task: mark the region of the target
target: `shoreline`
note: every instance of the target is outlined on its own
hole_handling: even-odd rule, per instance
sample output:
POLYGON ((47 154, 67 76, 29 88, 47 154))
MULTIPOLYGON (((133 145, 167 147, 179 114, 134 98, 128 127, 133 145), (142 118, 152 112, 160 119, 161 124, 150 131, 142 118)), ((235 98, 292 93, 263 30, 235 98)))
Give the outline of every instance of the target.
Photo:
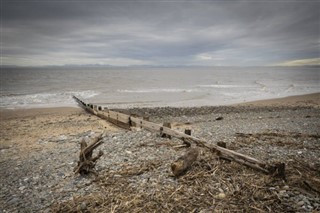
POLYGON ((309 94, 299 95, 283 97, 281 98, 276 98, 259 100, 235 104, 235 106, 284 106, 320 106, 320 93, 311 93, 309 94))
MULTIPOLYGON (((175 107, 168 106, 150 107, 142 107, 116 108, 109 108, 112 109, 118 110, 133 109, 154 109, 169 108, 176 109, 197 108, 201 108, 205 107, 208 108, 231 107, 320 107, 320 93, 312 93, 303 95, 291 96, 280 98, 266 99, 234 104, 227 105, 197 106, 175 107)), ((12 109, 0 108, 0 119, 14 118, 23 117, 28 117, 38 115, 51 115, 56 114, 63 115, 67 115, 80 112, 84 110, 75 104, 75 106, 69 106, 47 107, 23 108, 16 108, 12 109)))

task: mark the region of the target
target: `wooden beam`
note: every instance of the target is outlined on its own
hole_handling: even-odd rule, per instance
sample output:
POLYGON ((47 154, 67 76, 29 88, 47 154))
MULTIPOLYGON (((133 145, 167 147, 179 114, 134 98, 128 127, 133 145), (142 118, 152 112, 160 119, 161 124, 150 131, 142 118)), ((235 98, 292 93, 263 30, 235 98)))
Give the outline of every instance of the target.
POLYGON ((107 110, 109 111, 98 111, 96 115, 101 118, 106 120, 112 123, 117 126, 122 127, 120 128, 130 129, 130 116, 124 114, 111 111, 107 110))
POLYGON ((100 111, 94 109, 99 109, 99 106, 95 106, 94 108, 92 104, 86 104, 85 102, 74 96, 75 100, 79 103, 79 105, 91 113, 109 121, 114 124, 123 128, 127 127, 127 129, 130 129, 130 126, 134 126, 146 129, 150 131, 157 132, 161 135, 164 134, 183 140, 183 141, 195 144, 200 147, 202 147, 219 153, 222 157, 261 171, 265 173, 270 174, 274 170, 274 166, 269 166, 265 163, 261 161, 254 158, 214 144, 210 144, 206 142, 206 141, 178 131, 165 126, 148 121, 141 118, 128 115, 123 113, 117 112, 110 110, 100 111))

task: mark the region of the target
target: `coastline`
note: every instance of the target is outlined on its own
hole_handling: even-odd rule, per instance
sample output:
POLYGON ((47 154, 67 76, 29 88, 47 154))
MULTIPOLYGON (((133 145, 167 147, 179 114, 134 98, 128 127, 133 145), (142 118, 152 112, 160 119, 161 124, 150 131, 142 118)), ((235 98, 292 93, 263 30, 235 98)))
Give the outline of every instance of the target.
POLYGON ((54 115, 63 115, 67 116, 74 113, 80 113, 81 109, 80 108, 75 106, 76 107, 53 107, 33 108, 27 108, 7 109, 3 109, 5 108, 0 109, 0 118, 3 119, 18 118, 22 118, 36 116, 42 116, 47 115, 45 116, 54 115))
POLYGON ((237 105, 242 106, 320 106, 320 93, 313 93, 311 94, 299 95, 280 98, 268 99, 242 103, 238 104, 234 104, 237 106, 237 105))
MULTIPOLYGON (((106 175, 111 180, 110 174, 121 174, 128 168, 143 167, 148 163, 160 166, 147 171, 140 176, 126 177, 117 176, 119 181, 129 181, 133 177, 135 181, 135 188, 127 187, 113 196, 127 196, 145 188, 147 181, 154 181, 149 187, 150 193, 155 190, 155 186, 167 186, 171 189, 162 189, 163 193, 169 193, 164 197, 168 197, 180 187, 182 195, 187 196, 187 191, 196 185, 185 184, 180 180, 174 180, 169 174, 170 163, 185 152, 184 148, 173 148, 181 142, 174 140, 162 139, 155 134, 144 130, 128 131, 121 129, 86 112, 78 107, 55 107, 57 108, 1 109, 0 172, 0 205, 7 211, 39 211, 56 212, 60 207, 60 211, 68 212, 68 207, 75 209, 82 205, 81 197, 88 199, 85 204, 89 206, 103 197, 88 198, 90 194, 108 194, 116 192, 117 184, 103 192, 99 183, 93 184, 94 177, 83 177, 73 174, 72 170, 76 164, 79 153, 79 144, 82 139, 90 140, 95 134, 106 130, 107 136, 105 142, 100 148, 105 154, 97 165, 97 172, 101 175, 106 175), (80 197, 74 201, 72 197, 80 197)), ((173 128, 183 132, 185 128, 192 129, 192 134, 211 143, 223 140, 229 148, 267 162, 280 161, 286 163, 288 175, 286 184, 275 182, 264 196, 269 196, 270 200, 260 201, 262 205, 249 202, 251 184, 244 186, 249 191, 242 194, 248 201, 232 208, 233 210, 241 208, 251 211, 249 205, 264 209, 267 202, 271 202, 274 196, 278 196, 282 204, 274 204, 270 208, 275 211, 311 211, 320 209, 320 201, 315 198, 320 195, 304 187, 301 181, 306 180, 311 187, 320 188, 320 183, 317 177, 320 165, 320 129, 320 93, 244 103, 234 105, 180 108, 170 107, 128 109, 131 112, 148 116, 155 123, 172 122, 173 128), (286 190, 284 196, 279 194, 286 190), (289 203, 287 208, 283 203, 289 203), (296 170, 300 171, 300 177, 296 170), (303 199, 304 204, 300 205, 303 199)), ((229 199, 235 198, 230 184, 242 182, 241 178, 256 177, 253 183, 259 187, 265 188, 264 176, 254 171, 237 164, 215 164, 212 155, 204 154, 200 159, 214 163, 210 167, 217 167, 219 176, 204 179, 204 183, 210 182, 211 194, 220 194, 222 189, 229 199), (218 188, 212 188, 212 182, 218 177, 224 180, 218 188), (230 174, 238 178, 230 182, 226 179, 230 174)), ((215 199, 215 210, 228 210, 224 200, 215 199)), ((192 203, 177 203, 181 210, 192 210, 192 203)), ((191 176, 203 171, 201 165, 190 171, 191 176)), ((194 188, 194 193, 203 193, 200 188, 194 188)), ((140 195, 150 197, 148 190, 140 195)), ((204 200, 211 199, 209 195, 204 197, 199 194, 204 200)), ((112 202, 107 196, 102 199, 112 202)), ((203 208, 212 208, 202 203, 203 208)))
MULTIPOLYGON (((280 98, 266 99, 247 102, 232 104, 228 105, 208 106, 184 107, 167 107, 169 106, 161 107, 133 107, 136 108, 148 108, 152 109, 163 108, 192 108, 211 107, 215 108, 216 107, 235 107, 239 106, 262 107, 281 107, 279 106, 286 107, 320 107, 320 93, 313 93, 311 94, 299 95, 295 96, 291 96, 280 98)), ((75 102, 75 106, 61 107, 44 107, 26 108, 22 108, 10 109, 0 108, 0 119, 17 118, 30 117, 34 116, 51 115, 63 115, 67 116, 71 114, 78 113, 83 111, 75 102)))
MULTIPOLYGON (((81 108, 75 105, 75 107, 60 107, 13 109, 0 109, 0 118, 1 128, 0 132, 2 136, 1 145, 13 143, 9 140, 3 140, 6 136, 10 137, 10 130, 15 130, 14 136, 18 138, 24 138, 24 135, 33 131, 34 140, 39 139, 43 136, 65 134, 79 133, 82 131, 92 131, 97 132, 108 128, 113 131, 117 128, 103 120, 91 115, 81 108), (53 127, 49 124, 54 124, 56 123, 64 123, 64 128, 56 124, 54 132, 49 128, 53 127), (73 122, 77 123, 81 123, 82 127, 75 128, 72 124, 73 122)), ((184 107, 155 107, 120 109, 114 109, 130 113, 135 113, 144 116, 154 116, 160 118, 159 122, 161 122, 161 117, 174 116, 172 117, 191 116, 195 114, 203 114, 224 112, 242 111, 249 107, 251 110, 258 111, 264 108, 275 109, 273 110, 296 108, 310 108, 320 109, 320 92, 311 94, 272 99, 263 100, 229 105, 221 106, 184 107)))

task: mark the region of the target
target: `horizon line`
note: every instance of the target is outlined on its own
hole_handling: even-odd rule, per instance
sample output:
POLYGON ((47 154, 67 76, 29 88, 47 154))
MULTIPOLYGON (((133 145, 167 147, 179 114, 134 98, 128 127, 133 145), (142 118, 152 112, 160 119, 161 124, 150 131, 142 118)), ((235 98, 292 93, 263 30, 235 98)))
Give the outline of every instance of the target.
POLYGON ((274 65, 146 65, 118 65, 102 64, 104 65, 98 64, 66 64, 64 65, 44 65, 34 66, 14 65, 1 65, 0 67, 3 68, 52 68, 56 67, 73 68, 79 68, 83 67, 83 68, 87 67, 102 68, 121 68, 140 67, 162 68, 179 67, 320 67, 320 65, 315 64, 311 65, 282 65, 278 64, 274 65))

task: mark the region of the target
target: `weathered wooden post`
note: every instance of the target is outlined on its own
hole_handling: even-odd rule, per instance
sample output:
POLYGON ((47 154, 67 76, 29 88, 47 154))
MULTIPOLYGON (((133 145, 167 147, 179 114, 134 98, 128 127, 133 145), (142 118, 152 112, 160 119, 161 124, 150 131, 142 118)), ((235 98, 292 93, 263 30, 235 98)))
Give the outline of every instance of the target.
POLYGON ((218 145, 209 143, 204 140, 195 137, 173 129, 171 129, 171 123, 164 123, 164 125, 157 124, 149 121, 122 113, 110 110, 106 111, 98 111, 94 110, 92 104, 87 104, 76 97, 73 98, 78 101, 79 105, 91 113, 121 127, 130 129, 130 125, 136 125, 137 127, 144 128, 151 131, 160 132, 160 136, 169 138, 174 137, 178 138, 190 144, 194 144, 197 146, 208 149, 208 150, 218 152, 220 156, 224 158, 247 166, 258 170, 267 174, 277 175, 284 176, 285 163, 277 166, 267 164, 259 160, 226 148, 224 148, 225 144, 218 145))
MULTIPOLYGON (((163 138, 167 138, 171 139, 171 135, 170 135, 160 132, 160 136, 163 138)), ((164 122, 163 125, 163 127, 166 127, 171 129, 171 123, 169 122, 164 122)))
MULTIPOLYGON (((191 145, 191 143, 184 139, 183 142, 186 146, 186 147, 190 147, 191 145)), ((184 133, 187 135, 190 135, 191 137, 191 129, 185 129, 184 133)))

